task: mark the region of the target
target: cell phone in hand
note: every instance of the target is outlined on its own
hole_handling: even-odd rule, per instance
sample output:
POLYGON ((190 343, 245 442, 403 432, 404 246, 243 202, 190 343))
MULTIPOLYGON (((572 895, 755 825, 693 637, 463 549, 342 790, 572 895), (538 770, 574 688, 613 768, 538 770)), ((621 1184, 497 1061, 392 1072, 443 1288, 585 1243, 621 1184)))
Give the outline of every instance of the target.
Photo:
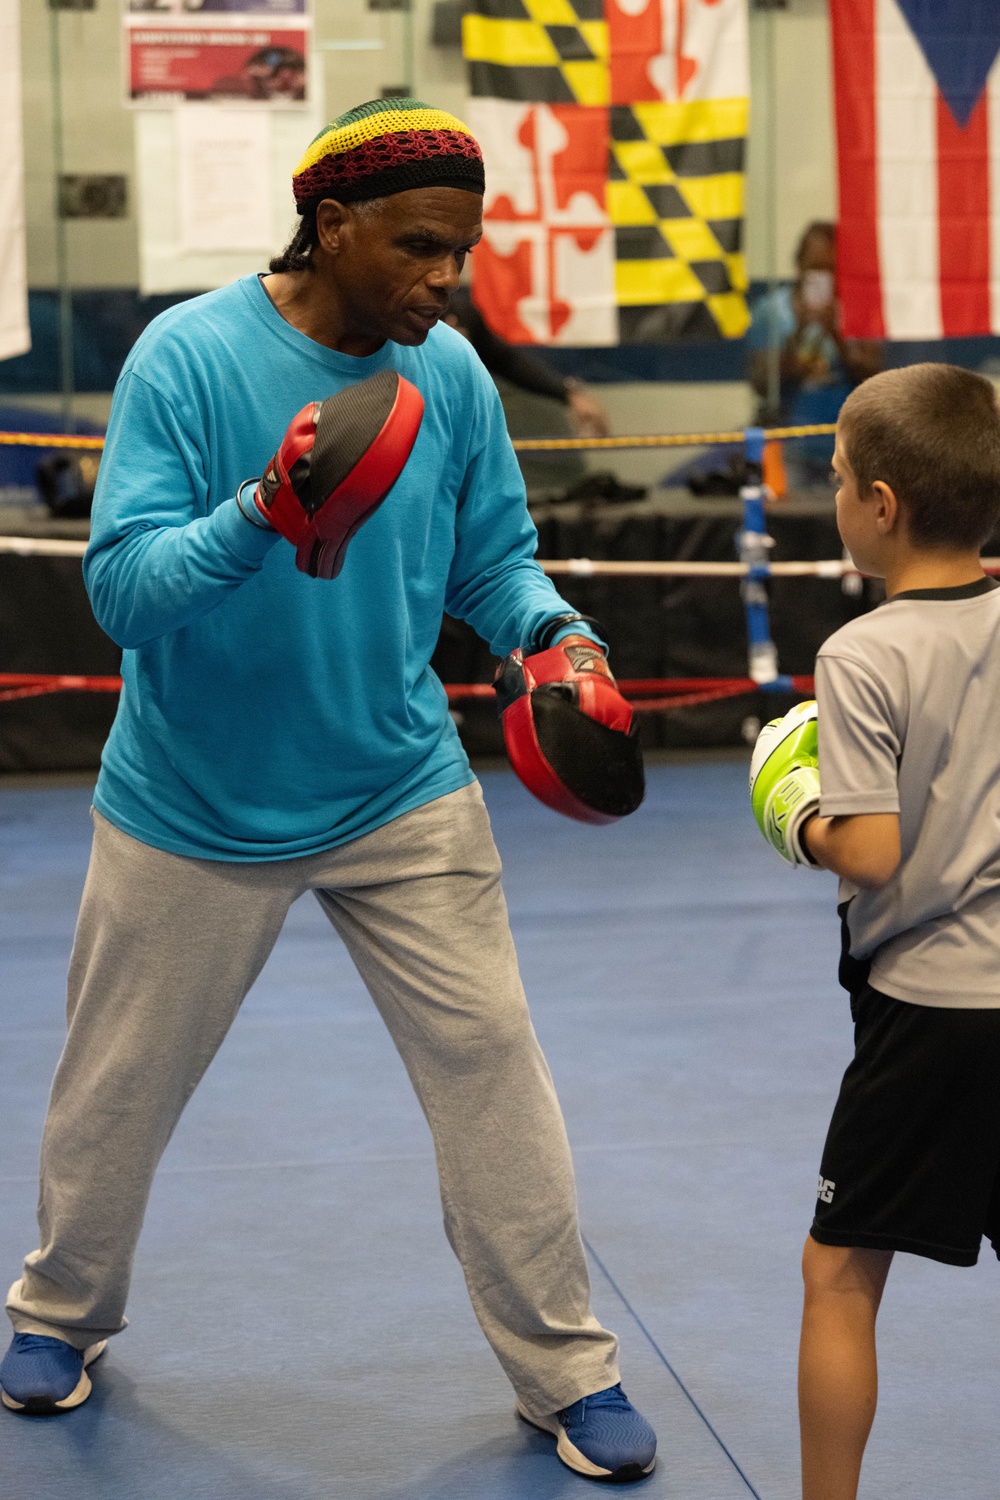
POLYGON ((803 305, 811 312, 820 312, 829 307, 833 300, 835 287, 834 276, 831 271, 822 269, 812 269, 804 272, 801 277, 799 291, 803 305))

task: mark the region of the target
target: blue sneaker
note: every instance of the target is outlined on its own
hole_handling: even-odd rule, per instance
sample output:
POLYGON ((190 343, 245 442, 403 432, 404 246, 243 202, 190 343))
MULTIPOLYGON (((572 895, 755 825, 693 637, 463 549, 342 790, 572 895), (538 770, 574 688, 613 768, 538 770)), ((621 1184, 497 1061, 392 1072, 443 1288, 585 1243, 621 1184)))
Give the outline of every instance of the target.
POLYGON ((82 1404, 91 1393, 91 1381, 85 1370, 105 1351, 107 1341, 103 1340, 82 1351, 55 1337, 16 1333, 0 1367, 0 1400, 9 1409, 32 1415, 50 1415, 69 1410, 82 1404))
POLYGON ((627 1483, 639 1480, 650 1474, 655 1466, 656 1436, 646 1419, 630 1403, 619 1383, 580 1400, 546 1418, 529 1417, 518 1401, 517 1412, 525 1421, 557 1438, 557 1455, 570 1469, 588 1477, 612 1483, 627 1483))

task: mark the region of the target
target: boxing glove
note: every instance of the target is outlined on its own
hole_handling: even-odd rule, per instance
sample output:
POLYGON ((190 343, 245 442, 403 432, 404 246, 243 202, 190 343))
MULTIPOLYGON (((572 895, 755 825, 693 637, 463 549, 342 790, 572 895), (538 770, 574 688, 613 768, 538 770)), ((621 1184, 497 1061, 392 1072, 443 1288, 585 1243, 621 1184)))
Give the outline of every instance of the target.
POLYGON ((802 838, 806 821, 819 811, 820 789, 816 701, 800 702, 787 714, 766 724, 760 732, 752 755, 749 784, 752 810, 761 832, 782 858, 794 866, 817 867, 802 838))
POLYGON ((563 638, 556 646, 527 654, 515 650, 500 666, 494 684, 507 749, 514 770, 524 785, 547 806, 576 820, 596 824, 612 823, 636 810, 645 796, 642 754, 632 708, 619 693, 602 648, 588 636, 576 635, 563 638))
POLYGON ((334 579, 342 569, 348 542, 388 495, 408 460, 420 427, 425 404, 417 388, 394 370, 385 370, 323 401, 309 403, 291 421, 281 444, 256 487, 254 503, 261 516, 296 547, 296 567, 315 578, 334 579))

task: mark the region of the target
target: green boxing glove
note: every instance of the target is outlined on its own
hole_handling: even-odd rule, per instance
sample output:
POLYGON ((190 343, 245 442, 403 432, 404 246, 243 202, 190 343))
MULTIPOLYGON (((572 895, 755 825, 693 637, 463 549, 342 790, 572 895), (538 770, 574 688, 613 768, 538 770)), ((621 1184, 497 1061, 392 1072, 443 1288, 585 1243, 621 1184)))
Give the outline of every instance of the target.
POLYGON ((801 839, 806 821, 819 811, 820 787, 818 760, 817 703, 811 700, 800 703, 782 718, 771 721, 760 731, 752 757, 749 782, 752 811, 763 835, 786 861, 795 866, 818 868, 801 839))

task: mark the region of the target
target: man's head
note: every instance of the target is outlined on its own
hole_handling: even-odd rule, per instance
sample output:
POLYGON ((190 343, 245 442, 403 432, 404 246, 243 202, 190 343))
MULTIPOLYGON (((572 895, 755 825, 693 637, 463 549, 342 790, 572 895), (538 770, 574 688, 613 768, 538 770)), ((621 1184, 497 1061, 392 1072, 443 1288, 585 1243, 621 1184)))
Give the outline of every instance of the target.
POLYGON ((961 552, 980 548, 1000 520, 1000 411, 993 385, 983 377, 950 365, 925 363, 879 373, 856 388, 841 408, 834 461, 840 483, 837 500, 840 532, 855 561, 864 568, 883 538, 899 527, 911 547, 928 552, 961 552))
POLYGON ((271 273, 310 272, 326 282, 358 333, 379 341, 389 338, 403 344, 419 344, 447 309, 449 293, 457 286, 465 256, 480 237, 484 176, 481 151, 472 134, 457 118, 410 99, 387 99, 362 105, 335 120, 314 139, 292 177, 302 223, 290 246, 270 264, 271 273))
POLYGON ((808 225, 801 235, 796 252, 796 265, 800 275, 806 272, 819 270, 834 273, 836 264, 836 229, 834 224, 826 221, 814 221, 808 225))

